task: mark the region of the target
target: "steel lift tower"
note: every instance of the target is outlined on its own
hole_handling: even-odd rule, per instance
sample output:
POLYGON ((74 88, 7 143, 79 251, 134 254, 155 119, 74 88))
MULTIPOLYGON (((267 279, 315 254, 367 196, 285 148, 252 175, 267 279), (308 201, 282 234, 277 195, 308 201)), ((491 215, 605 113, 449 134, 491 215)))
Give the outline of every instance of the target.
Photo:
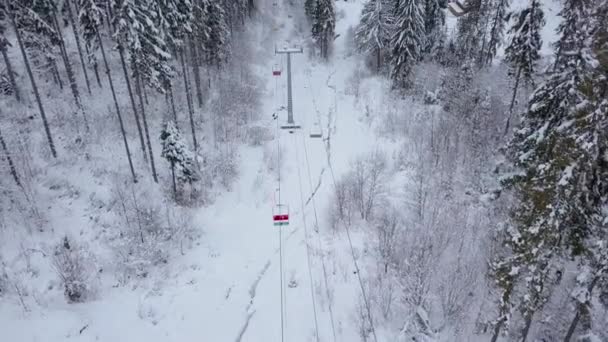
POLYGON ((285 47, 281 49, 277 49, 275 46, 275 54, 287 54, 287 92, 288 116, 287 123, 281 126, 282 129, 286 129, 291 131, 292 133, 294 129, 299 129, 302 127, 294 122, 293 113, 292 87, 291 72, 291 54, 298 53, 303 53, 303 48, 300 46, 296 46, 292 47, 285 47))

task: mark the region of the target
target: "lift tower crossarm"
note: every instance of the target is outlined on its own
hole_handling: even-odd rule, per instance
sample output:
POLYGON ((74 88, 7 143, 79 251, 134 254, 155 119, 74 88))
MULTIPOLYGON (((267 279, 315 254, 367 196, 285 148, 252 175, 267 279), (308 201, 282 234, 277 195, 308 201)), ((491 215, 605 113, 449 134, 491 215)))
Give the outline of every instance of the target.
POLYGON ((287 83, 288 90, 287 94, 288 98, 288 117, 286 125, 281 126, 281 128, 286 129, 298 129, 301 127, 295 124, 293 117, 293 110, 292 91, 291 68, 291 54, 296 53, 303 53, 303 48, 298 46, 290 47, 285 47, 278 50, 275 45, 275 54, 287 54, 287 83))

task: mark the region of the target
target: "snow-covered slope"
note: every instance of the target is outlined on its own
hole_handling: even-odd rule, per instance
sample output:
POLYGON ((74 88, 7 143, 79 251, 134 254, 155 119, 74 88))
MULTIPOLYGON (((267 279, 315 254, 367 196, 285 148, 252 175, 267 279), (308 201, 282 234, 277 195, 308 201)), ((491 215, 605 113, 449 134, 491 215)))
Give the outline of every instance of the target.
MULTIPOLYGON (((22 305, 16 297, 0 297, 0 330, 5 341, 130 341, 160 342, 165 341, 281 341, 281 301, 280 254, 283 254, 284 341, 358 341, 360 336, 361 286, 352 258, 358 261, 365 280, 369 239, 366 233, 351 226, 352 247, 343 227, 333 230, 328 209, 335 192, 335 181, 349 170, 350 162, 358 156, 381 147, 388 152, 395 150, 395 142, 377 137, 370 113, 385 113, 392 104, 388 82, 375 77, 365 80, 355 96, 353 86, 353 72, 364 69, 360 57, 352 55, 349 29, 358 23, 362 1, 336 1, 337 36, 332 58, 325 64, 310 55, 309 31, 300 3, 287 0, 259 1, 261 7, 254 34, 263 60, 254 62, 260 77, 265 83, 262 118, 257 124, 274 132, 274 139, 260 146, 243 146, 239 148, 239 177, 230 191, 218 197, 210 206, 197 209, 194 215, 195 228, 202 236, 193 246, 145 279, 126 286, 118 286, 110 274, 99 276, 97 297, 83 304, 66 304, 58 290, 54 289, 55 296, 38 298, 36 293, 49 294, 47 281, 31 286, 39 292, 25 294, 26 303, 22 305), (303 128, 292 133, 277 129, 272 114, 278 112, 280 125, 286 120, 286 76, 286 58, 282 55, 273 55, 273 47, 297 43, 304 46, 304 54, 294 55, 292 61, 294 108, 295 119, 303 128), (280 202, 289 206, 290 225, 282 229, 282 251, 279 250, 279 228, 272 225, 273 207, 279 202, 278 193, 277 151, 280 151, 280 202), (316 122, 323 130, 323 139, 310 138, 309 134, 316 122), (274 79, 270 73, 276 64, 283 68, 282 76, 274 79)), ((65 194, 60 201, 48 204, 49 220, 56 230, 43 238, 56 239, 66 232, 81 234, 81 225, 95 215, 83 200, 71 201, 70 194, 65 194), (71 209, 53 211, 55 207, 71 209)), ((106 184, 87 184, 89 176, 84 172, 69 175, 88 196, 108 197, 106 184)), ((35 255, 29 262, 37 269, 47 270, 44 276, 24 278, 32 281, 54 277, 44 257, 35 255)), ((556 20, 548 20, 543 51, 549 55, 556 20)), ((96 232, 87 232, 85 238, 97 253, 107 253, 104 249, 94 248, 96 232)), ((393 337, 384 335, 379 328, 379 341, 392 341, 393 337)), ((4 242, 2 248, 20 248, 4 242)), ((48 178, 66 178, 65 173, 48 178)), ((49 201, 59 196, 46 194, 49 201)), ((6 249, 6 255, 18 254, 6 249)))

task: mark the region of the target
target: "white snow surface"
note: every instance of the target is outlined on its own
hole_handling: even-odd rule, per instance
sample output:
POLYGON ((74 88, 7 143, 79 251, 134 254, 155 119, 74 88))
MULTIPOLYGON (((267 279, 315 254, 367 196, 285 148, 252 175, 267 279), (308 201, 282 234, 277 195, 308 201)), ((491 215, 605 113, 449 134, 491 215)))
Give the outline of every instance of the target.
MULTIPOLYGON (((29 312, 25 312, 15 297, 0 297, 0 329, 3 341, 43 342, 76 341, 149 342, 186 341, 281 341, 279 254, 279 233, 271 219, 273 206, 278 201, 276 167, 271 175, 264 159, 264 151, 276 149, 277 140, 273 140, 260 147, 241 147, 239 178, 231 191, 217 198, 211 206, 200 208, 195 218, 196 227, 202 234, 199 243, 144 280, 125 286, 116 286, 110 275, 100 276, 97 298, 82 304, 67 304, 60 290, 54 289, 55 296, 46 296, 50 291, 47 283, 30 285, 45 296, 39 299, 34 292, 27 297, 29 312)), ((286 42, 303 45, 305 54, 293 55, 292 62, 295 121, 304 127, 292 134, 285 131, 278 132, 281 149, 281 202, 290 206, 290 225, 283 228, 285 312, 285 341, 315 341, 315 323, 306 249, 308 243, 319 337, 320 341, 358 341, 360 337, 354 315, 361 294, 344 230, 333 231, 328 227, 327 208, 334 189, 327 154, 337 179, 348 170, 350 160, 381 145, 390 148, 390 142, 379 140, 366 118, 361 103, 371 104, 371 111, 385 111, 390 95, 385 82, 373 77, 364 81, 359 100, 346 91, 349 77, 361 65, 360 57, 351 55, 348 30, 358 23, 363 1, 336 1, 337 37, 331 61, 323 64, 310 56, 308 27, 304 25, 303 10, 291 6, 301 6, 300 1, 276 0, 277 6, 271 1, 258 1, 262 15, 255 25, 262 50, 271 41, 280 46, 286 42), (324 140, 308 138, 309 130, 318 119, 326 140, 330 134, 328 152, 324 140), (318 182, 320 186, 312 200, 303 207, 318 182), (319 233, 315 232, 315 207, 319 221, 319 233), (327 282, 323 277, 323 265, 327 272, 327 282), (296 287, 286 286, 295 279, 296 287)), ((286 58, 266 50, 267 58, 260 69, 261 77, 267 81, 263 118, 258 124, 276 130, 272 114, 278 112, 281 125, 286 119, 286 111, 278 108, 286 104, 286 58), (284 71, 276 84, 271 72, 278 63, 284 71)), ((51 220, 55 230, 53 241, 66 232, 78 233, 89 209, 75 201, 69 209, 57 210, 51 220)), ((366 254, 366 235, 354 229, 353 241, 357 257, 366 254)), ((74 174, 73 181, 103 196, 109 191, 102 184, 87 184, 85 180, 74 174)), ((379 341, 394 341, 379 330, 379 341)), ((556 20, 548 20, 547 32, 554 30, 556 20)), ((35 257, 32 264, 47 262, 35 257)), ((545 38, 543 50, 547 49, 549 39, 545 38)), ((60 207, 66 202, 47 204, 60 207)), ((362 273, 367 270, 362 259, 362 273)))
MULTIPOLYGON (((83 304, 67 304, 58 285, 52 292, 43 281, 33 287, 46 298, 37 302, 26 296, 28 312, 24 311, 15 297, 0 298, 0 327, 3 341, 114 341, 280 341, 280 310, 279 241, 278 228, 272 225, 271 214, 276 198, 277 174, 270 175, 263 157, 265 149, 276 149, 276 139, 261 147, 242 147, 239 152, 241 158, 238 181, 229 192, 221 196, 209 207, 201 208, 195 218, 196 228, 203 234, 198 244, 146 279, 125 287, 117 286, 110 275, 100 277, 96 298, 83 304)), ((312 59, 307 44, 303 53, 292 57, 295 120, 304 127, 293 134, 284 131, 278 132, 282 153, 281 202, 290 206, 290 225, 283 229, 285 301, 285 341, 314 341, 315 325, 307 264, 305 232, 308 232, 314 295, 320 339, 324 341, 334 340, 329 310, 332 305, 336 341, 355 341, 359 337, 353 314, 360 292, 343 232, 331 233, 324 217, 333 188, 323 140, 309 138, 308 133, 315 120, 320 120, 324 133, 331 129, 331 162, 337 177, 347 170, 350 159, 374 147, 375 138, 369 126, 360 123, 353 97, 344 94, 344 86, 358 59, 347 55, 346 30, 358 21, 361 3, 337 2, 337 11, 346 16, 338 20, 334 57, 326 64, 319 64, 312 59), (321 186, 314 197, 319 219, 319 233, 315 233, 313 207, 309 202, 302 212, 299 177, 303 188, 303 201, 307 200, 320 178, 321 186), (327 266, 329 290, 323 281, 322 260, 327 266), (311 182, 309 183, 304 143, 310 165, 311 182), (288 288, 287 283, 293 279, 298 286, 288 288)), ((262 42, 306 43, 309 35, 299 8, 296 12, 287 1, 277 1, 277 7, 264 0, 260 11, 268 13, 254 25, 262 42)), ((286 102, 286 71, 282 74, 275 94, 275 81, 271 73, 273 65, 279 64, 286 68, 286 58, 267 51, 262 76, 267 82, 262 124, 274 130, 275 123, 270 115, 286 102)), ((88 210, 83 203, 50 203, 59 208, 51 219, 55 231, 50 239, 56 240, 66 232, 77 234, 88 210)), ((101 184, 86 184, 86 179, 74 175, 73 180, 91 191, 106 192, 101 184)), ((278 112, 281 124, 287 119, 285 110, 278 112)), ((362 237, 353 236, 356 247, 362 245, 362 237)))

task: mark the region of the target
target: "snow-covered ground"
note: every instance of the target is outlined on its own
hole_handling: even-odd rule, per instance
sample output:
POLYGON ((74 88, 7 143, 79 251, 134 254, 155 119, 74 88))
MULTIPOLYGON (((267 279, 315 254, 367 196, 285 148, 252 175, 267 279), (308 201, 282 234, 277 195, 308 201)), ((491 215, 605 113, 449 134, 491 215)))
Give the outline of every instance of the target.
MULTIPOLYGON (((67 304, 61 299, 28 304, 29 312, 24 312, 19 301, 0 299, 0 329, 3 341, 114 341, 184 341, 281 341, 281 306, 279 228, 272 225, 273 206, 278 203, 278 173, 272 157, 280 145, 280 202, 289 206, 290 225, 282 229, 284 312, 284 341, 293 341, 322 341, 359 341, 359 324, 355 316, 360 302, 361 290, 353 263, 353 253, 358 259, 365 253, 366 235, 353 228, 351 250, 344 229, 332 230, 327 209, 334 192, 334 180, 347 171, 353 158, 382 146, 390 149, 390 143, 377 137, 368 114, 384 112, 391 101, 386 83, 374 77, 363 82, 358 99, 351 93, 352 72, 362 67, 360 58, 351 54, 349 29, 358 23, 362 1, 336 1, 337 22, 335 46, 331 60, 324 64, 311 57, 308 47, 309 31, 299 1, 292 5, 289 0, 276 0, 276 7, 272 1, 259 1, 263 15, 256 25, 260 54, 267 56, 260 68, 261 77, 267 83, 262 118, 259 123, 275 132, 276 138, 259 147, 240 147, 239 177, 231 191, 217 198, 211 206, 200 209, 193 220, 202 235, 198 243, 157 273, 133 286, 111 286, 112 281, 103 278, 97 299, 81 304, 67 304), (280 125, 286 120, 286 76, 286 57, 267 50, 273 43, 280 47, 286 44, 303 44, 305 51, 292 57, 294 111, 295 121, 303 127, 292 134, 277 128, 271 114, 278 113, 280 125), (308 137, 316 121, 322 129, 323 139, 308 137), (271 72, 275 64, 283 68, 282 77, 274 79, 271 72)), ((51 217, 54 226, 78 227, 87 208, 72 207, 72 216, 51 217)), ((379 335, 379 341, 391 341, 389 337, 379 335)), ((555 25, 546 25, 545 30, 553 31, 555 25)), ((362 272, 366 271, 365 262, 361 262, 362 272)))
MULTIPOLYGON (((277 141, 273 140, 261 147, 241 147, 239 179, 230 192, 221 196, 209 207, 201 208, 195 219, 196 227, 203 235, 199 243, 181 257, 173 260, 166 268, 133 286, 112 287, 112 281, 102 277, 97 299, 81 304, 67 304, 58 296, 56 300, 27 303, 27 313, 16 299, 0 302, 0 327, 5 341, 279 341, 281 337, 279 250, 279 229, 272 225, 273 206, 278 200, 276 167, 269 168, 268 155, 276 154, 277 141)), ((354 341, 359 336, 353 315, 360 291, 344 232, 333 232, 328 227, 325 208, 334 189, 327 156, 328 152, 336 176, 345 171, 350 160, 360 153, 374 147, 374 138, 370 128, 359 121, 361 116, 352 96, 345 95, 344 88, 357 60, 347 56, 347 29, 358 21, 361 4, 338 2, 337 11, 343 15, 338 21, 336 47, 333 58, 327 65, 314 63, 305 45, 305 54, 293 55, 294 115, 303 128, 292 134, 276 130, 272 114, 286 103, 286 69, 278 80, 270 74, 274 65, 286 66, 286 58, 263 50, 267 58, 261 75, 267 83, 262 124, 277 132, 281 149, 281 201, 290 207, 290 225, 283 229, 284 337, 286 341, 313 341, 318 330, 319 340, 354 341), (323 140, 308 137, 312 124, 319 120, 326 138, 331 134, 327 152, 323 140), (308 199, 316 186, 314 201, 308 199)), ((261 49, 269 46, 268 42, 301 44, 306 42, 309 30, 304 22, 303 11, 286 1, 278 1, 276 7, 270 2, 262 2, 261 12, 268 14, 256 26, 261 49)), ((79 227, 87 208, 70 203, 70 215, 63 211, 48 220, 65 233, 64 227, 79 227)), ((286 120, 286 110, 278 113, 280 123, 286 120)), ((66 201, 48 205, 67 206, 66 201)), ((73 234, 79 234, 79 228, 73 228, 73 234)))

